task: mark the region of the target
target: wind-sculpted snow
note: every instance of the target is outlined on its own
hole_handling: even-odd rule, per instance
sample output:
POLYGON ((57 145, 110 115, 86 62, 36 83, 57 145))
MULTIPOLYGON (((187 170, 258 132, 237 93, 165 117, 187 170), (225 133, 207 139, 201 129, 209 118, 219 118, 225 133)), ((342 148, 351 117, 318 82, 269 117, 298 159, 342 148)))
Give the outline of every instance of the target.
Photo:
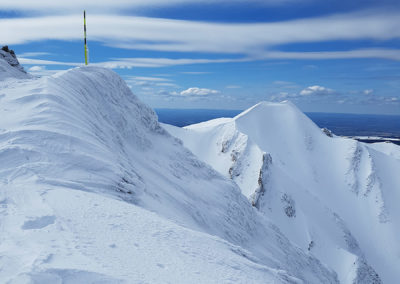
POLYGON ((369 145, 350 139, 329 135, 319 128, 290 102, 274 103, 263 102, 256 105, 233 118, 218 119, 186 127, 182 129, 166 125, 167 130, 182 140, 186 147, 222 174, 236 182, 243 193, 260 212, 274 222, 289 240, 316 257, 337 273, 341 283, 395 283, 400 277, 400 247, 398 239, 400 232, 400 212, 399 208, 400 196, 400 161, 398 157, 400 147, 390 143, 382 143, 369 145), (265 156, 269 157, 268 163, 263 163, 265 156), (226 135, 228 128, 230 135, 226 135))
POLYGON ((112 71, 100 68, 82 67, 38 79, 9 81, 1 86, 0 133, 0 283, 176 283, 337 283, 337 275, 317 259, 291 243, 276 226, 251 205, 236 184, 196 158, 191 152, 182 146, 181 141, 169 135, 160 125, 154 112, 135 97, 121 78, 112 71))

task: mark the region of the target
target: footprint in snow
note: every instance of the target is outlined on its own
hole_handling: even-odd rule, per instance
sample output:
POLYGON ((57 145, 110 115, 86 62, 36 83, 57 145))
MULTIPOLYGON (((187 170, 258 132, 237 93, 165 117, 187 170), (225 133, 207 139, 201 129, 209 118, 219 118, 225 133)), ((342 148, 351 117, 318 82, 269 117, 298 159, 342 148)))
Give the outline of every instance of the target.
POLYGON ((41 229, 49 225, 54 224, 56 217, 54 216, 43 216, 32 220, 26 221, 24 223, 22 227, 20 227, 24 230, 39 229, 41 229))

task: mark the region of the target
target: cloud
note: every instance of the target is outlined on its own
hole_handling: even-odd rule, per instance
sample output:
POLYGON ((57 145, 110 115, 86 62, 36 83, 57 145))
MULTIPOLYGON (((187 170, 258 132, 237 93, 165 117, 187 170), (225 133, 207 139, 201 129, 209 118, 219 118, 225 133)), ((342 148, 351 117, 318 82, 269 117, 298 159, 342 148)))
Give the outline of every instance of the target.
POLYGON ((146 87, 154 86, 165 87, 171 87, 176 88, 180 87, 171 80, 171 79, 156 77, 133 76, 125 76, 124 78, 128 85, 133 86, 141 86, 143 91, 146 87))
MULTIPOLYGON (((315 60, 330 59, 370 58, 380 58, 396 60, 400 60, 400 50, 386 49, 361 49, 363 50, 358 50, 334 52, 266 52, 264 55, 256 57, 229 58, 213 59, 172 58, 121 58, 109 61, 91 63, 89 65, 115 69, 128 69, 137 67, 150 68, 184 65, 203 64, 228 63, 246 62, 259 60, 274 59, 302 59, 306 60, 311 59, 315 60)), ((21 64, 28 65, 49 65, 72 66, 82 66, 84 63, 72 62, 66 62, 18 57, 21 64)), ((185 72, 189 74, 194 74, 192 73, 185 72)), ((197 74, 201 73, 195 72, 197 74)))
POLYGON ((155 82, 166 81, 171 81, 170 79, 155 77, 150 77, 134 76, 130 76, 128 79, 136 80, 141 81, 151 81, 155 82))
POLYGON ((300 96, 296 93, 280 92, 278 94, 270 96, 269 99, 272 101, 280 101, 294 99, 298 98, 300 96))
POLYGON ((296 59, 309 60, 340 59, 372 58, 376 58, 396 60, 400 60, 400 49, 355 49, 357 50, 341 51, 312 52, 290 52, 270 51, 266 51, 257 59, 296 59))
POLYGON ((309 70, 314 70, 318 69, 318 66, 310 64, 306 65, 302 68, 304 69, 309 70))
POLYGON ((35 76, 49 76, 61 71, 63 70, 53 70, 55 69, 50 70, 45 67, 47 66, 40 66, 36 65, 31 67, 27 70, 30 74, 31 74, 35 76))
POLYGON ((225 88, 230 89, 237 89, 242 88, 242 86, 236 85, 229 85, 225 86, 225 88))
POLYGON ((311 86, 306 88, 301 91, 300 91, 299 95, 304 96, 310 96, 315 95, 320 96, 333 94, 336 92, 333 90, 322 86, 314 85, 316 86, 311 86))
POLYGON ((371 89, 364 89, 366 90, 357 91, 353 91, 348 94, 346 94, 343 96, 346 103, 354 104, 371 105, 392 105, 392 106, 396 105, 400 105, 400 95, 396 96, 390 95, 384 95, 379 93, 381 92, 371 89))
MULTIPOLYGON (((325 87, 317 85, 307 87, 300 91, 296 92, 297 91, 290 92, 284 91, 274 95, 269 98, 274 101, 291 100, 297 100, 317 101, 321 100, 328 101, 337 101, 341 95, 341 93, 335 90, 325 87)), ((276 84, 286 86, 283 84, 294 84, 294 83, 282 81, 275 81, 276 84)), ((291 89, 290 87, 286 89, 291 89)))
POLYGON ((321 86, 315 85, 303 89, 299 92, 281 92, 269 97, 270 100, 275 101, 290 100, 298 102, 309 102, 329 104, 340 104, 365 106, 370 105, 382 106, 383 105, 400 105, 400 96, 374 95, 375 91, 370 89, 366 90, 340 91, 321 86))
POLYGON ((20 0, 16 1, 0 1, 0 9, 4 10, 21 11, 34 11, 42 13, 81 11, 85 10, 99 12, 122 11, 130 8, 159 7, 183 4, 187 5, 192 3, 207 4, 222 4, 243 3, 247 4, 250 2, 262 5, 280 5, 297 2, 299 0, 219 0, 151 0, 100 0, 102 1, 83 0, 55 1, 53 0, 20 0))
POLYGON ((180 92, 175 91, 171 90, 162 89, 153 91, 152 96, 159 99, 172 102, 173 101, 182 103, 187 102, 202 102, 213 103, 217 105, 221 103, 227 103, 227 101, 236 101, 238 97, 234 97, 222 94, 220 91, 211 89, 192 87, 194 88, 189 88, 180 92))
POLYGON ((199 64, 222 63, 239 62, 248 61, 248 59, 241 58, 237 59, 200 59, 182 58, 178 59, 166 58, 121 58, 110 61, 95 63, 90 64, 108 68, 119 69, 138 67, 147 67, 151 68, 183 65, 199 64))
POLYGON ((176 97, 181 95, 178 92, 174 91, 160 90, 159 92, 158 90, 158 95, 161 96, 169 97, 173 96, 176 97))
POLYGON ((43 66, 33 66, 27 70, 30 72, 41 71, 45 69, 45 67, 43 66))
MULTIPOLYGON (((286 52, 272 51, 272 49, 284 44, 299 43, 308 43, 339 40, 343 41, 352 40, 387 40, 400 38, 400 31, 398 27, 400 15, 398 11, 384 12, 373 12, 351 13, 320 17, 265 23, 221 23, 142 17, 125 16, 112 14, 88 14, 88 41, 96 41, 113 47, 131 49, 138 49, 158 51, 234 54, 257 59, 273 59, 294 58, 299 59, 352 58, 376 57, 400 60, 400 50, 378 49, 359 50, 340 52, 286 52)), ((12 18, 0 19, 0 27, 9 26, 13 29, 0 29, 0 40, 10 45, 45 40, 82 40, 82 16, 78 14, 70 15, 38 17, 12 18)), ((2 1, 6 2, 20 2, 18 1, 2 1)))
MULTIPOLYGON (((183 58, 179 59, 165 58, 121 58, 110 61, 98 62, 93 63, 89 62, 89 65, 107 68, 116 69, 129 69, 137 67, 151 68, 158 67, 164 67, 182 65, 202 64, 217 63, 240 62, 247 61, 250 59, 199 59, 183 58)), ((72 66, 83 66, 83 63, 73 62, 65 62, 48 60, 27 58, 17 56, 21 64, 28 65, 49 65, 72 66)))
POLYGON ((19 62, 24 65, 51 65, 70 66, 83 66, 83 63, 71 62, 67 62, 55 61, 49 60, 35 59, 20 57, 17 55, 19 62))
POLYGON ((372 96, 357 97, 351 98, 347 97, 347 102, 354 104, 374 105, 378 106, 379 105, 389 105, 393 106, 398 105, 400 106, 400 97, 392 96, 386 96, 370 95, 372 96))
POLYGON ((174 83, 157 83, 156 86, 169 87, 177 88, 180 86, 174 83))
POLYGON ((17 56, 22 57, 34 57, 41 56, 50 55, 50 53, 46 52, 24 52, 26 53, 22 53, 17 56))
POLYGON ((273 84, 274 85, 278 87, 280 89, 298 89, 299 87, 296 83, 287 81, 283 81, 279 80, 278 81, 274 81, 273 84))
POLYGON ((182 74, 197 75, 209 74, 212 72, 197 71, 189 72, 191 71, 187 71, 185 72, 179 72, 182 74))
POLYGON ((183 96, 206 96, 214 94, 218 94, 221 92, 219 91, 210 89, 193 87, 191 88, 187 88, 189 89, 180 92, 180 95, 183 96))
POLYGON ((293 82, 278 80, 276 81, 274 81, 273 84, 276 85, 290 85, 294 84, 293 82))

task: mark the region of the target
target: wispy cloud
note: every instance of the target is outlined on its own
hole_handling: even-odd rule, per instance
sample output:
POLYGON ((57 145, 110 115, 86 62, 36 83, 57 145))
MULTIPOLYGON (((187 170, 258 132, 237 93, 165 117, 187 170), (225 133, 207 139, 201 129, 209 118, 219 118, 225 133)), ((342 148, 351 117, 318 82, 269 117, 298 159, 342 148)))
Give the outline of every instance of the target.
POLYGON ((165 78, 155 77, 132 76, 125 76, 124 78, 128 85, 133 86, 141 86, 143 91, 144 90, 148 87, 152 87, 156 86, 161 87, 170 87, 175 88, 179 87, 178 85, 173 82, 173 80, 165 78))
POLYGON ((259 57, 259 59, 300 59, 306 60, 339 59, 372 58, 378 58, 396 60, 400 60, 400 49, 355 49, 357 50, 341 51, 335 51, 313 52, 291 52, 269 51, 265 51, 262 56, 259 57))
POLYGON ((200 75, 209 74, 212 72, 197 71, 188 71, 184 72, 180 72, 181 74, 196 75, 200 75))
POLYGON ((314 70, 318 69, 318 66, 310 64, 306 65, 302 68, 304 69, 309 70, 314 70))
MULTIPOLYGON (((387 40, 400 38, 399 20, 400 12, 359 12, 323 17, 311 18, 269 23, 218 23, 115 15, 88 15, 88 39, 115 47, 131 49, 139 49, 159 51, 216 53, 227 54, 234 54, 252 58, 323 59, 377 57, 400 60, 400 50, 380 49, 372 49, 337 52, 289 52, 269 51, 283 44, 300 43, 309 43, 336 40, 387 40)), ((0 29, 0 39, 10 44, 19 44, 34 41, 51 39, 56 40, 80 40, 82 36, 81 15, 0 19, 0 26, 10 26, 14 29, 0 29)), ((110 65, 122 62, 109 62, 110 65)))
POLYGON ((35 11, 43 13, 52 13, 57 12, 62 13, 74 11, 81 11, 84 9, 91 11, 101 12, 122 11, 131 8, 138 8, 159 6, 159 7, 183 4, 201 3, 202 4, 226 4, 230 5, 233 3, 255 3, 261 5, 280 5, 297 2, 299 0, 167 0, 169 1, 161 0, 100 0, 102 1, 84 0, 54 1, 53 0, 20 0, 16 1, 0 1, 0 9, 16 11, 35 11))
POLYGON ((242 88, 242 86, 236 85, 229 85, 225 86, 225 88, 230 89, 237 89, 242 88))
POLYGON ((46 56, 51 54, 47 52, 46 52, 28 52, 24 53, 18 54, 19 57, 31 57, 46 56))
MULTIPOLYGON (((90 65, 95 66, 116 69, 129 69, 137 67, 151 68, 158 67, 162 67, 184 65, 200 64, 221 63, 240 62, 249 61, 252 59, 244 59, 246 58, 238 59, 200 59, 182 58, 178 59, 166 58, 122 58, 109 61, 99 62, 93 63, 89 63, 90 65)), ((84 63, 55 61, 51 60, 36 59, 21 57, 17 55, 19 60, 21 64, 28 65, 48 65, 71 66, 83 66, 84 63)), ((209 72, 204 72, 205 74, 209 72)))
POLYGON ((20 63, 26 65, 50 65, 69 66, 82 66, 83 64, 84 63, 71 62, 67 62, 55 61, 49 60, 35 59, 20 57, 17 55, 20 63))
POLYGON ((154 81, 156 82, 165 81, 163 82, 168 81, 172 81, 169 79, 157 77, 148 77, 136 76, 132 76, 130 77, 129 78, 129 79, 141 81, 154 81))
POLYGON ((285 81, 278 80, 273 82, 274 83, 272 84, 280 89, 296 89, 300 87, 295 83, 293 82, 285 81))
POLYGON ((355 104, 381 105, 400 106, 400 95, 396 96, 379 95, 378 92, 376 94, 375 90, 369 89, 365 89, 367 90, 358 91, 357 94, 346 95, 344 100, 348 103, 355 104))
MULTIPOLYGON (((115 69, 128 69, 136 67, 152 68, 183 65, 202 64, 246 62, 264 59, 291 59, 306 60, 311 59, 316 60, 362 58, 380 58, 396 60, 400 60, 400 50, 390 49, 363 49, 359 50, 344 51, 332 52, 264 52, 263 56, 253 57, 248 57, 225 59, 227 58, 213 59, 172 58, 122 58, 104 62, 90 63, 91 65, 96 66, 115 69)), ((48 65, 71 66, 82 66, 84 63, 72 62, 67 62, 19 57, 20 63, 26 65, 48 65)), ((205 74, 208 72, 182 72, 188 74, 205 74)))
POLYGON ((202 59, 180 58, 176 59, 168 58, 121 58, 110 61, 95 63, 92 64, 95 65, 108 68, 119 69, 138 67, 147 67, 151 68, 156 67, 162 67, 184 65, 199 64, 222 63, 239 62, 248 61, 250 60, 245 58, 233 59, 202 59))

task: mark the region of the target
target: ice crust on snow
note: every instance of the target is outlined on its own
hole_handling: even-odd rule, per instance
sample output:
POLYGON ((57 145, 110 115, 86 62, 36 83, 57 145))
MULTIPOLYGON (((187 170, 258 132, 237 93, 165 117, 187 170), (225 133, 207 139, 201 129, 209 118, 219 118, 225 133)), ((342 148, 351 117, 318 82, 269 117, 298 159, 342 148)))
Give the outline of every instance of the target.
MULTIPOLYGON (((337 274, 318 259, 291 242, 274 222, 254 208, 234 182, 197 158, 159 124, 153 110, 141 103, 117 74, 107 69, 82 66, 50 77, 34 78, 21 78, 17 76, 0 85, 0 116, 0 218, 0 281, 6 283, 168 283, 266 283, 338 283, 337 274)), ((12 67, 7 63, 7 75, 2 74, 3 78, 9 75, 12 67)), ((248 149, 255 156, 260 149, 248 149)), ((244 155, 241 164, 246 165, 244 155)))
POLYGON ((182 140, 185 146, 200 158, 226 177, 231 178, 260 213, 274 222, 279 229, 292 242, 313 255, 337 273, 339 281, 343 283, 394 283, 399 279, 400 249, 398 238, 400 231, 400 211, 397 205, 400 200, 400 166, 398 155, 400 147, 390 143, 366 144, 350 139, 329 135, 325 131, 320 129, 292 103, 286 101, 281 103, 261 102, 233 118, 217 119, 181 128, 165 125, 169 132, 182 140), (267 167, 263 162, 266 154, 271 158, 267 167))

